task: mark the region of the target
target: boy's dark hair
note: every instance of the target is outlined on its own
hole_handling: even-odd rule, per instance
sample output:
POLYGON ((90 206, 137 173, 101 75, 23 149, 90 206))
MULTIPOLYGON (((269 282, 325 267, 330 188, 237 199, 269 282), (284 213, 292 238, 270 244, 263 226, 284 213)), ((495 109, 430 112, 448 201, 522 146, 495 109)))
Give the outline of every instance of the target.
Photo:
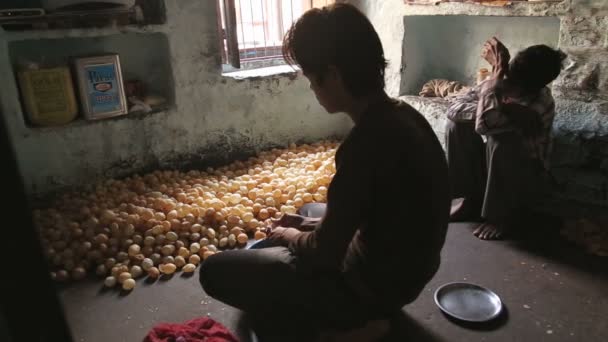
POLYGON ((551 48, 545 45, 535 45, 520 51, 510 63, 507 75, 508 80, 529 91, 538 91, 557 78, 561 71, 562 67, 562 63, 566 56, 563 52, 551 48))
POLYGON ((283 56, 290 65, 298 64, 304 72, 312 74, 322 82, 329 66, 333 65, 338 69, 348 91, 356 98, 385 89, 384 75, 387 64, 379 37, 369 20, 356 7, 346 4, 335 4, 319 9, 311 9, 304 14, 291 27, 284 38, 283 47, 283 56))

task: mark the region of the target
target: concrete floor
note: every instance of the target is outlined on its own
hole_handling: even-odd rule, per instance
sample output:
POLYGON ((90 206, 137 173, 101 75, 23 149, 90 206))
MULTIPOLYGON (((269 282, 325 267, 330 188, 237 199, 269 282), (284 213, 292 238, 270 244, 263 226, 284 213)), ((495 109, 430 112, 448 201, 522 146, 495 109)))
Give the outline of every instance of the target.
MULTIPOLYGON (((451 224, 443 254, 443 263, 437 274, 417 300, 404 308, 405 316, 400 330, 408 332, 408 341, 586 341, 608 341, 608 259, 588 256, 554 235, 544 239, 530 238, 523 242, 483 242, 472 236, 470 226, 466 224, 451 224), (492 324, 479 326, 463 325, 447 319, 434 304, 433 293, 439 285, 455 281, 466 281, 489 287, 500 296, 507 308, 506 315, 492 324)), ((60 294, 76 341, 86 342, 127 341, 141 341, 151 327, 158 322, 180 322, 206 315, 222 323, 233 331, 238 330, 239 312, 206 296, 198 283, 198 273, 191 277, 174 276, 171 280, 148 284, 142 280, 131 294, 123 295, 116 291, 103 291, 99 280, 79 283, 62 290, 60 294)))

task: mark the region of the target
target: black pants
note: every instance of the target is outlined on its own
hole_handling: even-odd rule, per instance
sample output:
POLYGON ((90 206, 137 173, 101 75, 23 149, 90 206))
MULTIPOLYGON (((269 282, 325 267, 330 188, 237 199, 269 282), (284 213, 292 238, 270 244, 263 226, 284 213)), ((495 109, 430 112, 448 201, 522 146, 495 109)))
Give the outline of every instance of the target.
POLYGON ((465 198, 464 209, 493 223, 504 223, 516 218, 522 211, 528 209, 537 202, 547 188, 547 178, 539 162, 529 157, 520 135, 514 132, 509 132, 488 136, 485 145, 480 135, 475 132, 474 122, 455 122, 448 120, 446 131, 446 141, 450 178, 452 186, 452 197, 457 198, 461 197, 465 198))
POLYGON ((282 335, 285 341, 310 341, 321 329, 346 329, 358 326, 380 314, 371 309, 370 305, 347 286, 339 275, 302 274, 296 270, 294 255, 286 247, 271 247, 266 249, 233 250, 214 255, 205 260, 200 269, 200 281, 206 293, 212 297, 243 311, 252 319, 257 333, 261 329, 265 335, 269 330, 273 335, 282 335))

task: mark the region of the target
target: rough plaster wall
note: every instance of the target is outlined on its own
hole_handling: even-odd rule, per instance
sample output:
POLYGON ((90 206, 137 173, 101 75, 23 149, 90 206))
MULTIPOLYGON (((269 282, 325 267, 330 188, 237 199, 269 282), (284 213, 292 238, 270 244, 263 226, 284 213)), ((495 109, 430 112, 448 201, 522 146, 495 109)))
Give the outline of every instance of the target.
POLYGON ((366 14, 376 29, 382 41, 385 55, 385 57, 388 61, 388 66, 386 72, 386 89, 388 94, 392 96, 398 96, 400 91, 402 64, 402 44, 404 35, 403 16, 403 1, 397 0, 384 0, 380 1, 370 0, 348 0, 343 2, 350 3, 358 7, 362 12, 366 14))
POLYGON ((175 83, 175 106, 166 112, 90 123, 77 123, 67 127, 32 129, 25 126, 21 113, 16 83, 5 80, 0 96, 3 115, 9 127, 21 170, 30 195, 39 195, 67 187, 82 185, 103 177, 121 176, 155 167, 193 166, 225 162, 232 158, 246 155, 254 151, 295 141, 312 141, 345 134, 351 126, 345 116, 329 116, 317 103, 304 78, 284 75, 259 79, 239 80, 222 77, 216 40, 217 34, 214 2, 195 0, 166 1, 168 24, 158 27, 138 28, 134 27, 86 30, 10 33, 0 31, 0 79, 13 81, 14 77, 8 58, 7 48, 9 41, 34 38, 81 37, 95 37, 127 32, 133 33, 162 32, 168 37, 173 79, 175 83))
MULTIPOLYGON (((520 3, 507 7, 493 7, 459 3, 445 3, 435 6, 405 5, 403 0, 349 0, 368 16, 376 28, 383 43, 390 66, 387 72, 387 90, 393 96, 401 95, 399 86, 407 62, 402 51, 408 47, 403 44, 404 35, 404 17, 414 15, 472 15, 495 16, 558 16, 561 22, 559 47, 570 56, 566 68, 553 86, 557 107, 557 114, 554 126, 555 146, 553 156, 553 172, 559 184, 560 195, 570 198, 608 206, 608 0, 566 0, 555 3, 520 3)), ((440 104, 421 101, 405 97, 427 117, 441 138, 443 133, 445 121, 440 104)), ((414 64, 407 67, 415 68, 414 64)))

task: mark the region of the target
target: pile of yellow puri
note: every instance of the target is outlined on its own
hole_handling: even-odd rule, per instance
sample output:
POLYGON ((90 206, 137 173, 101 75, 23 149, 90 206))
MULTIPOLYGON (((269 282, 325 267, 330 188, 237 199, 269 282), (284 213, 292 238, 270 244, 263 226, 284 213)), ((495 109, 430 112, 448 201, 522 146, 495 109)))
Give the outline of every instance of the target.
POLYGON ((170 275, 178 271, 192 273, 202 260, 223 250, 244 247, 250 238, 262 239, 270 219, 278 217, 283 213, 294 213, 306 203, 325 202, 328 186, 335 172, 334 157, 338 145, 333 142, 320 142, 309 145, 291 145, 286 149, 275 149, 261 153, 244 161, 237 161, 217 169, 209 168, 204 171, 156 171, 142 176, 137 175, 121 180, 111 179, 90 187, 86 191, 65 194, 57 199, 50 208, 34 211, 34 219, 40 234, 44 251, 52 267, 51 276, 58 281, 81 280, 91 271, 104 279, 105 286, 132 290, 136 285, 135 279, 146 276, 155 279, 163 274, 170 275))

